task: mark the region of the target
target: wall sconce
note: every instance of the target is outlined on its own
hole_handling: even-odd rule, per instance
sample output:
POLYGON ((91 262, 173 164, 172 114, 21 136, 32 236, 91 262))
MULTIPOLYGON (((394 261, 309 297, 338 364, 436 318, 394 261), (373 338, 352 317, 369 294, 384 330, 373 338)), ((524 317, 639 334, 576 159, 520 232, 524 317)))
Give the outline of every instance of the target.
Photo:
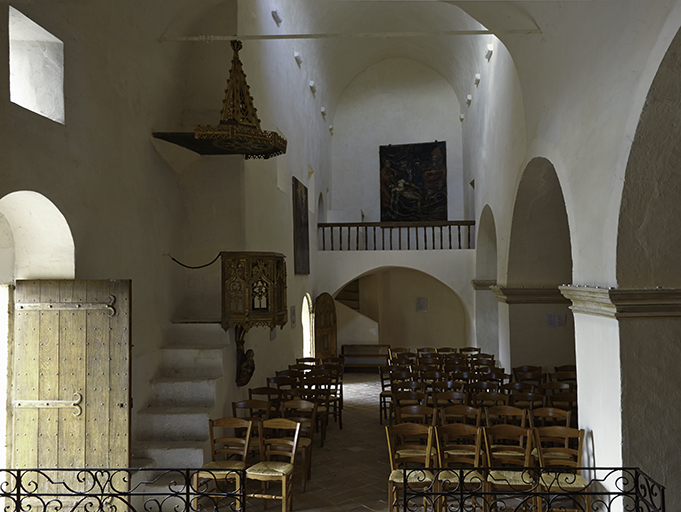
POLYGON ((294 58, 296 62, 299 67, 301 66, 303 60, 301 55, 299 52, 295 51, 294 54, 294 58))
POLYGON ((474 85, 477 87, 479 84, 481 80, 481 76, 478 72, 478 74, 475 74, 474 81, 474 85))
POLYGON ((326 115, 326 108, 322 106, 320 110, 322 116, 325 117, 326 115))
POLYGON ((312 93, 314 94, 316 92, 316 88, 315 84, 313 80, 310 80, 309 83, 309 87, 312 93))
POLYGON ((487 47, 485 55, 486 60, 490 61, 491 58, 493 53, 494 47, 491 43, 487 45, 487 47))
POLYGON ((472 102, 472 95, 468 94, 466 98, 466 102, 467 106, 470 106, 472 102))
POLYGON ((463 122, 465 117, 464 114, 460 114, 459 118, 461 122, 463 122))

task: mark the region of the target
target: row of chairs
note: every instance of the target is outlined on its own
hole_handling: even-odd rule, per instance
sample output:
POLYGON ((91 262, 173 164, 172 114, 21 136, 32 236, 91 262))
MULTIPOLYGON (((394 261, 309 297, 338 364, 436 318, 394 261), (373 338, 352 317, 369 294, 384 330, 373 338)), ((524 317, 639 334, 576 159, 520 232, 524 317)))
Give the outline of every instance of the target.
MULTIPOLYGON (((532 428, 503 424, 481 427, 463 424, 432 426, 408 423, 386 427, 391 469, 389 480, 389 511, 394 512, 398 498, 398 491, 405 486, 405 468, 417 466, 424 469, 407 472, 407 484, 411 490, 432 489, 442 497, 434 508, 447 510, 446 500, 448 491, 456 491, 456 495, 479 496, 482 501, 481 508, 485 511, 493 502, 497 507, 509 505, 497 500, 495 493, 506 490, 534 492, 538 491, 567 493, 579 497, 579 493, 588 492, 589 484, 581 474, 584 431, 562 426, 551 426, 532 428)), ((542 511, 541 498, 537 495, 532 510, 542 511)), ((590 497, 585 493, 585 506, 579 510, 590 510, 590 497)), ((476 502, 469 508, 476 509, 476 502)), ((424 512, 426 508, 426 501, 424 497, 424 512)))
POLYGON ((484 407, 475 407, 464 405, 450 405, 439 407, 432 407, 420 405, 404 405, 395 409, 396 415, 396 423, 414 422, 429 425, 443 425, 456 423, 473 425, 477 427, 485 425, 489 427, 498 424, 510 424, 525 427, 552 426, 571 426, 571 411, 553 407, 545 407, 534 409, 527 409, 513 406, 503 405, 484 407))

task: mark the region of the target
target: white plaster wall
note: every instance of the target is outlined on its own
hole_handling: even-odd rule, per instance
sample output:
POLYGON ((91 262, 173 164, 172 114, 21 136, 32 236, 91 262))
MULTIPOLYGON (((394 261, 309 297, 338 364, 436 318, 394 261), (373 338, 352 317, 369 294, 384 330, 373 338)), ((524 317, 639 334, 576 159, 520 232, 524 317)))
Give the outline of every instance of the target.
POLYGON ((379 147, 383 145, 446 141, 447 164, 448 218, 454 220, 464 219, 461 125, 457 120, 459 101, 450 84, 434 70, 420 63, 405 59, 390 59, 375 65, 360 74, 345 90, 339 100, 335 115, 332 157, 333 177, 331 197, 333 210, 360 209, 365 213, 365 222, 380 221, 379 147))
POLYGON ((380 343, 379 327, 377 322, 337 301, 335 302, 337 321, 337 342, 338 352, 341 353, 341 345, 346 344, 376 344, 380 343))
POLYGON ((377 318, 380 331, 380 342, 394 346, 417 348, 426 346, 431 347, 458 347, 467 346, 467 316, 461 301, 451 288, 434 278, 421 272, 406 268, 390 268, 374 272, 359 279, 360 297, 360 312, 371 318, 377 318), (417 298, 427 298, 427 311, 416 311, 417 298))

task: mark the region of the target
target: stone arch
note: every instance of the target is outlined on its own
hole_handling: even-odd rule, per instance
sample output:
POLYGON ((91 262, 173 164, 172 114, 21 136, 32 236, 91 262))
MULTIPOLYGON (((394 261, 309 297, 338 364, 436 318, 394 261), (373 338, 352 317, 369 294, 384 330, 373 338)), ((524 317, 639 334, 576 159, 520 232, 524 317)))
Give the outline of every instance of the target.
POLYGON ((506 285, 497 288, 498 295, 505 304, 508 316, 505 339, 499 340, 502 346, 507 343, 510 348, 510 362, 512 366, 527 364, 540 365, 549 370, 558 365, 575 363, 574 318, 567 299, 563 297, 558 287, 563 284, 570 284, 572 280, 572 262, 570 232, 566 207, 559 179, 553 164, 547 159, 539 157, 531 160, 523 172, 516 195, 512 219, 506 285))
MULTIPOLYGON (((459 347, 468 345, 469 319, 467 308, 459 295, 447 284, 427 273, 407 267, 391 267, 381 266, 373 269, 351 279, 337 289, 332 295, 336 296, 349 283, 355 280, 359 280, 359 315, 366 317, 377 323, 381 343, 389 343, 394 346, 404 346, 416 348, 423 346, 450 346, 459 347), (419 304, 418 299, 426 299, 425 312, 423 300, 419 304)), ((339 333, 343 330, 339 319, 339 333)))
POLYGON ((475 311, 476 345, 481 348, 482 352, 495 354, 496 358, 500 357, 498 305, 495 297, 490 287, 497 284, 497 237, 494 216, 489 205, 485 205, 481 213, 477 231, 476 254, 476 277, 473 281, 473 285, 476 291, 475 298, 475 311))
POLYGON ((33 191, 18 191, 9 194, 0 199, 0 213, 5 220, 0 227, 2 238, 0 250, 0 274, 4 283, 9 277, 8 265, 12 265, 12 279, 73 279, 75 275, 75 247, 71 231, 65 217, 51 201, 41 194, 33 191), (6 246, 11 242, 11 250, 6 246))
POLYGON ((677 263, 681 252, 681 200, 681 177, 678 172, 681 165, 681 151, 677 142, 681 136, 681 87, 678 80, 678 71, 681 64, 681 30, 671 43, 654 78, 642 110, 628 159, 620 209, 617 244, 617 283, 620 288, 681 288, 681 266, 677 263))

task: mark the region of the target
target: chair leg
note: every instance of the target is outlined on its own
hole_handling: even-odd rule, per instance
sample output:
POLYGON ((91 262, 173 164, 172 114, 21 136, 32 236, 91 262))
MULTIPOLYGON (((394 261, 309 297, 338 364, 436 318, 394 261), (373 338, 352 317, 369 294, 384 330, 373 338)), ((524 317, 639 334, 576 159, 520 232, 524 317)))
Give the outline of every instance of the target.
POLYGON ((394 485, 393 483, 389 481, 388 484, 388 508, 389 512, 394 512, 394 485))
POLYGON ((288 500, 289 497, 287 492, 288 490, 288 479, 284 476, 281 483, 282 483, 282 494, 281 498, 282 502, 282 512, 287 512, 288 500))

